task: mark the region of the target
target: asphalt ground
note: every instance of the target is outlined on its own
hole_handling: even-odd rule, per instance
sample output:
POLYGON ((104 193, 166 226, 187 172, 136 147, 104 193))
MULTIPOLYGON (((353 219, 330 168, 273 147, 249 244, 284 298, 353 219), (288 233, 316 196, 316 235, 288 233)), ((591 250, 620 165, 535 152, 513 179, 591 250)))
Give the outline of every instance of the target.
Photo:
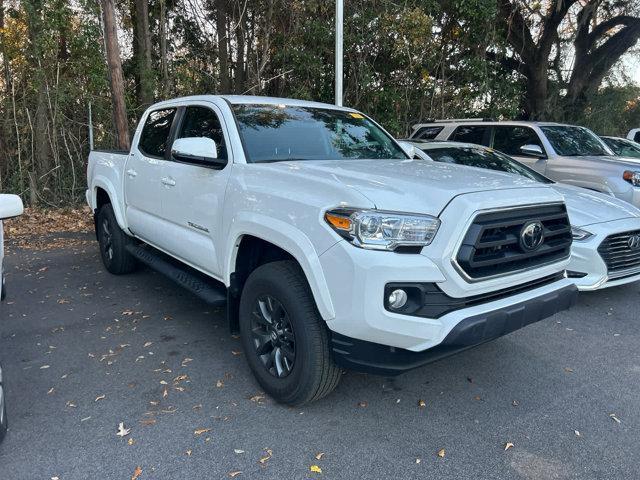
POLYGON ((278 405, 260 391, 245 362, 239 340, 228 333, 222 311, 216 311, 147 268, 120 278, 107 273, 100 262, 96 245, 90 234, 52 235, 8 247, 8 301, 0 307, 0 357, 7 389, 9 432, 0 449, 0 479, 202 479, 235 478, 282 479, 436 478, 441 479, 640 479, 640 365, 639 284, 580 295, 577 307, 490 343, 392 379, 348 372, 332 395, 302 409, 278 405), (127 435, 116 435, 121 422, 127 435))

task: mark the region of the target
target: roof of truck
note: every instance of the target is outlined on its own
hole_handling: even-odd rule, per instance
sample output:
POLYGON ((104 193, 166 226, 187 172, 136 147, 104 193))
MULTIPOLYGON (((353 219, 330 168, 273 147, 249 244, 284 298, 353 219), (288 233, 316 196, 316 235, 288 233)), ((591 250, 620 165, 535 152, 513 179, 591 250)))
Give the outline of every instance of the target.
POLYGON ((221 98, 227 101, 231 104, 249 104, 280 105, 285 105, 307 107, 336 109, 348 111, 355 111, 347 107, 339 107, 332 104, 296 99, 261 96, 239 95, 196 95, 170 99, 165 102, 160 102, 160 104, 187 101, 209 101, 213 98, 221 98))

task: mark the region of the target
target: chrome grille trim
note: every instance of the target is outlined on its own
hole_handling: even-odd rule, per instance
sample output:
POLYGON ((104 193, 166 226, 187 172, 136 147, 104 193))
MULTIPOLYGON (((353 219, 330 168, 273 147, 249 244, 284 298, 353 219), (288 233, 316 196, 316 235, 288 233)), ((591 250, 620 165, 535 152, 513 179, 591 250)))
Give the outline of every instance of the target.
POLYGON ((632 249, 629 246, 629 239, 633 236, 640 235, 640 230, 634 230, 610 235, 603 240, 598 248, 598 252, 606 265, 609 279, 615 279, 634 275, 640 272, 640 248, 632 249))

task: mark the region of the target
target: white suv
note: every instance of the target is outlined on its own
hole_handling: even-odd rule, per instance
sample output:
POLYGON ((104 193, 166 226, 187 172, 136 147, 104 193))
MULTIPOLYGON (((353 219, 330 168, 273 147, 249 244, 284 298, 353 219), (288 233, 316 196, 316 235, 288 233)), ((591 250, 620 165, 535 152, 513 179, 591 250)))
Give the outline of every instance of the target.
POLYGON ((449 140, 483 145, 502 152, 533 168, 540 173, 556 181, 601 192, 622 199, 640 208, 640 159, 619 157, 596 135, 585 127, 546 122, 463 120, 446 120, 414 125, 410 140, 449 140))

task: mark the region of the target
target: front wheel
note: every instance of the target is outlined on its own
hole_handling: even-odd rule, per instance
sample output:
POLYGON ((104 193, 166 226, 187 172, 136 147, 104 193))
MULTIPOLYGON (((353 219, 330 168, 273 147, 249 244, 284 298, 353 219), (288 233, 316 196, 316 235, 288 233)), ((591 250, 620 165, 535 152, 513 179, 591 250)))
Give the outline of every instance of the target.
POLYGON ((262 265, 252 272, 245 284, 240 301, 240 329, 243 346, 249 365, 261 387, 270 395, 279 402, 291 405, 300 405, 314 401, 328 395, 338 384, 341 372, 331 357, 327 327, 318 312, 307 282, 299 266, 293 261, 279 261, 262 265))

